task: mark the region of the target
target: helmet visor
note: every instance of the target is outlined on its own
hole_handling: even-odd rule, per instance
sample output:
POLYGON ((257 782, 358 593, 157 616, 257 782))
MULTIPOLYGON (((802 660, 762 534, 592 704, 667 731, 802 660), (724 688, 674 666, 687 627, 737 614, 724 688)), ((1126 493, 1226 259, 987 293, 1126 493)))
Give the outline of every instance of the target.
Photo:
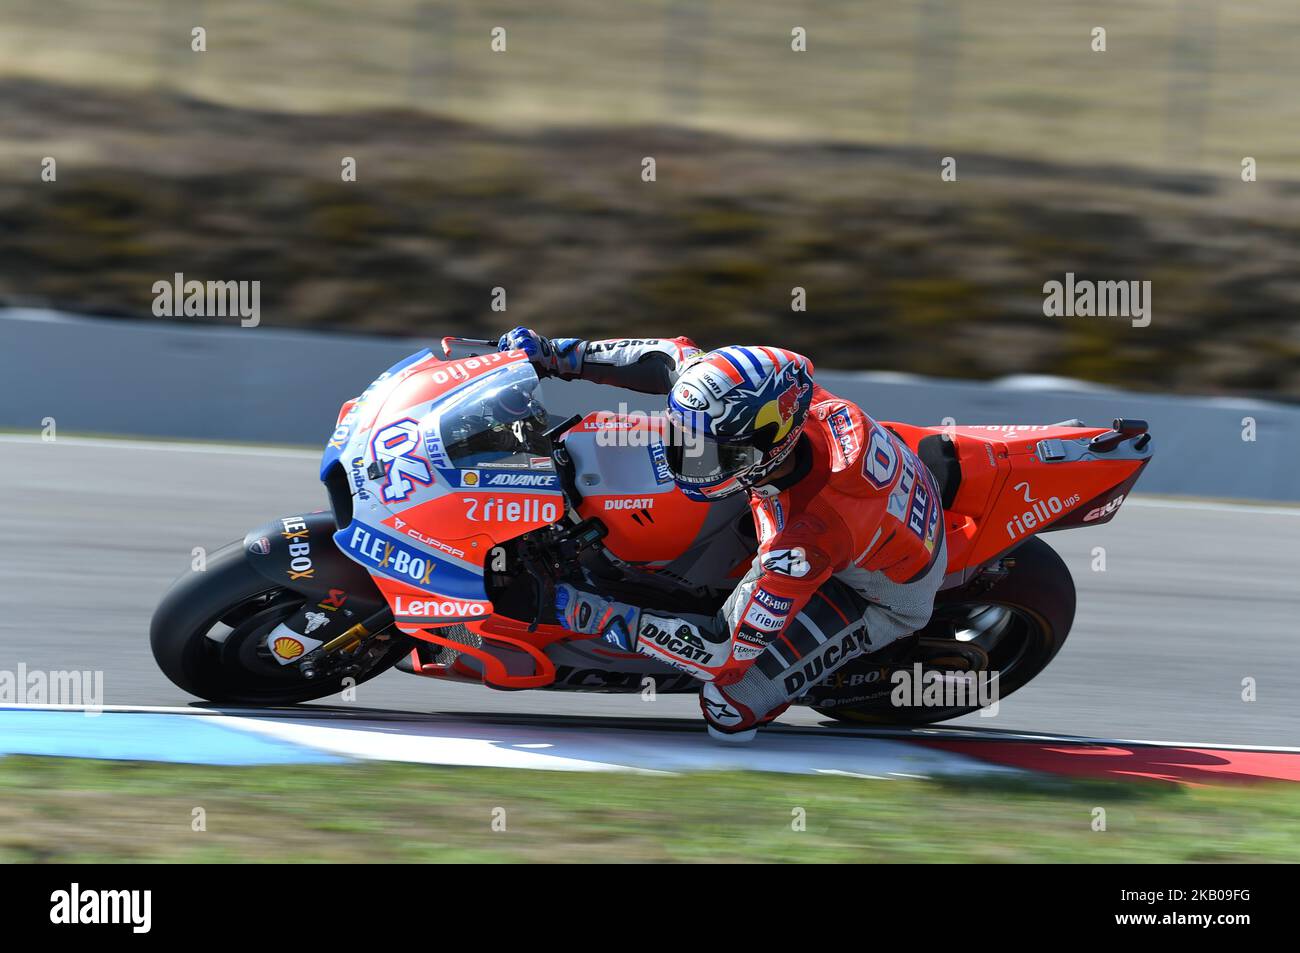
POLYGON ((704 487, 715 486, 751 469, 761 461, 762 453, 754 447, 746 444, 724 443, 717 441, 699 426, 683 426, 677 414, 669 414, 668 421, 666 447, 668 464, 674 478, 679 484, 704 487))

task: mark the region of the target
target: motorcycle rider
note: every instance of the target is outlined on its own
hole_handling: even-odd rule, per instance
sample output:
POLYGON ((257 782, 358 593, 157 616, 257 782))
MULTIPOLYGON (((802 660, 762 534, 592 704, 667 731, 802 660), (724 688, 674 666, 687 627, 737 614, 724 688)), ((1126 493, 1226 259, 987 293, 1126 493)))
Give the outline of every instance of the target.
POLYGON ((499 338, 500 350, 522 349, 542 376, 585 380, 668 396, 665 449, 676 484, 690 498, 704 502, 747 491, 760 546, 751 566, 716 616, 663 611, 609 599, 595 591, 566 584, 557 588, 557 612, 564 627, 655 658, 704 680, 699 701, 710 735, 727 740, 750 741, 759 726, 777 718, 793 700, 856 657, 877 651, 926 625, 947 566, 941 498, 933 475, 904 442, 855 406, 814 384, 810 360, 781 347, 729 346, 705 353, 685 337, 610 340, 548 339, 527 328, 516 328, 499 338))

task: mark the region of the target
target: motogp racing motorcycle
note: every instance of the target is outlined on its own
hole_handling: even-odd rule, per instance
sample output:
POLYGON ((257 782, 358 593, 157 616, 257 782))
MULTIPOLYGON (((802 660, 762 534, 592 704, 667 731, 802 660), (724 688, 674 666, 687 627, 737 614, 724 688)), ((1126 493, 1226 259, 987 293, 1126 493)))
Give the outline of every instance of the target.
MULTIPOLYGON (((653 659, 562 629, 553 610, 555 586, 587 576, 612 597, 675 611, 716 612, 757 553, 756 532, 744 494, 700 504, 680 494, 669 470, 659 417, 598 411, 558 421, 544 406, 538 375, 522 351, 496 352, 494 342, 445 338, 442 359, 426 349, 395 365, 342 407, 319 468, 330 509, 277 517, 211 556, 204 572, 187 573, 165 595, 151 622, 151 648, 162 671, 183 690, 213 702, 276 706, 323 698, 395 667, 417 677, 478 683, 496 689, 608 692, 696 692, 698 681, 653 659), (452 360, 453 347, 480 352, 452 360)), ((1075 614, 1075 590, 1068 568, 1039 534, 1111 521, 1152 456, 1151 438, 1143 421, 1118 418, 1108 430, 1072 421, 1049 425, 920 426, 880 422, 930 467, 940 488, 948 542, 947 574, 926 628, 841 668, 795 700, 837 720, 918 724, 954 718, 978 706, 897 705, 890 699, 895 671, 996 672, 998 697, 1005 697, 1038 675, 1063 646, 1075 614)))

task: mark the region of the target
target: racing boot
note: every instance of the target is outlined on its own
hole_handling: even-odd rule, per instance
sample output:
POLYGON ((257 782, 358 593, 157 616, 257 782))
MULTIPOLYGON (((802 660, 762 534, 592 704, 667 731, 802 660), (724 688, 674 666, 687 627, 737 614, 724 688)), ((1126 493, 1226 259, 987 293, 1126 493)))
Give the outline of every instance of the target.
POLYGON ((731 743, 747 743, 753 741, 759 728, 771 723, 788 709, 790 703, 784 703, 762 716, 756 716, 750 709, 728 697, 716 683, 710 682, 703 686, 699 696, 700 705, 709 735, 716 740, 731 743))

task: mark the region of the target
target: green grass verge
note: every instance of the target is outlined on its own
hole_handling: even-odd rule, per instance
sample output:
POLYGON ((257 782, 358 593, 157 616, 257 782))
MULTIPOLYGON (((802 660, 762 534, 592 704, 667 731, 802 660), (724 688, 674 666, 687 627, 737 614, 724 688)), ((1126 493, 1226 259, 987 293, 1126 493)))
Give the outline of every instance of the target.
POLYGON ((164 862, 682 861, 937 862, 1243 862, 1300 861, 1300 788, 1276 786, 1185 789, 1150 783, 1117 784, 1056 780, 876 781, 845 777, 728 773, 652 776, 449 768, 391 764, 240 768, 160 765, 11 756, 0 761, 0 860, 11 862, 159 861, 164 862), (1097 808, 1106 811, 1106 831, 1092 830, 1097 808), (194 811, 202 808, 207 830, 192 830, 194 811), (494 817, 503 817, 505 830, 493 830, 494 817), (801 811, 806 829, 794 829, 801 811))

